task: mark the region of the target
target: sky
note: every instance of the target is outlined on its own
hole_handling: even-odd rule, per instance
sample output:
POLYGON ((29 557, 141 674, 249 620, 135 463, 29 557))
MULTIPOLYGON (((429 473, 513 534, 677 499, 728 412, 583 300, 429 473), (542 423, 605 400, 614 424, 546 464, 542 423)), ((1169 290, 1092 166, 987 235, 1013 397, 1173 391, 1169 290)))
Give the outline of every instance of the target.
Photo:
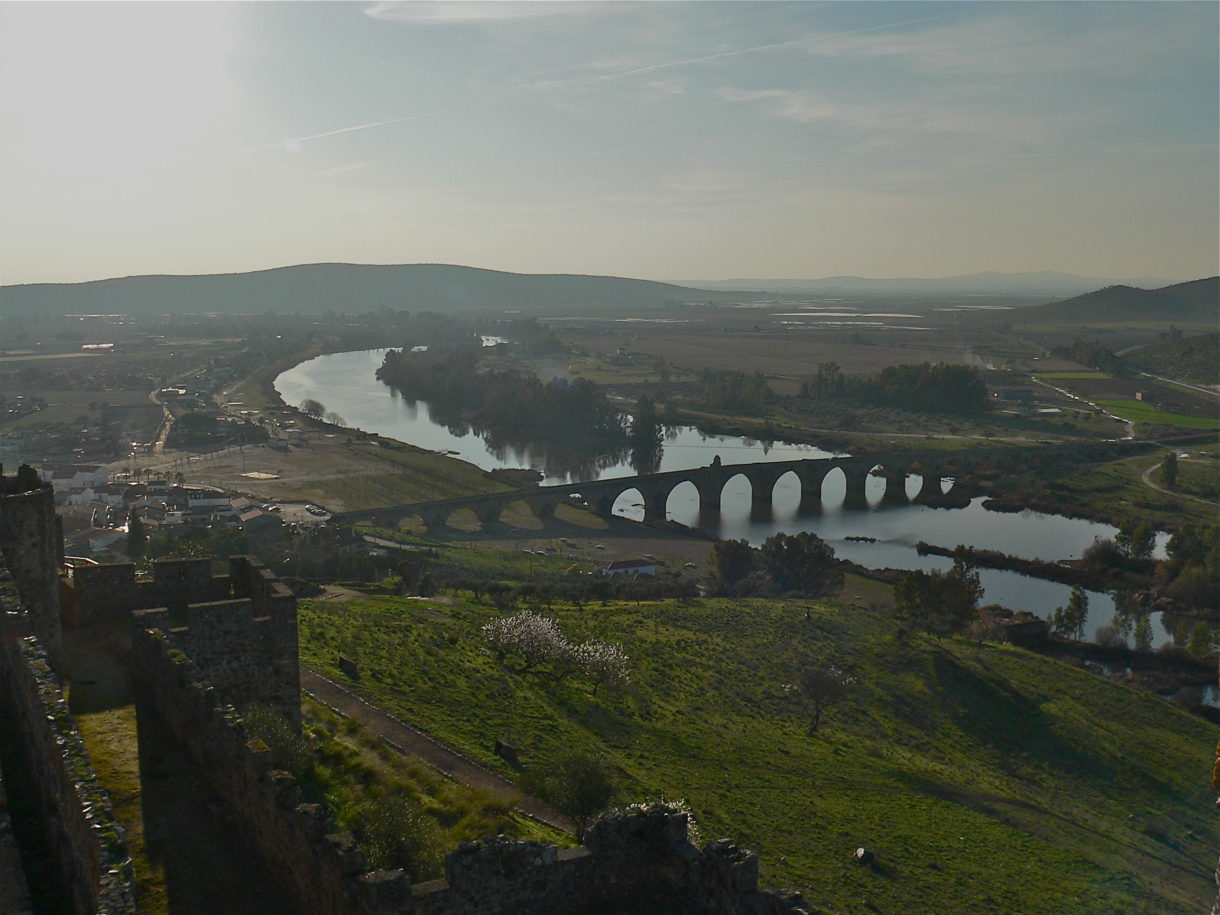
POLYGON ((77 281, 150 273, 223 273, 310 262, 451 263, 529 273, 586 273, 669 279, 939 276, 984 271, 1060 271, 1115 278, 1148 275, 1185 280, 1218 272, 1218 4, 1209 2, 845 2, 29 3, 0 1, 0 284, 77 281))

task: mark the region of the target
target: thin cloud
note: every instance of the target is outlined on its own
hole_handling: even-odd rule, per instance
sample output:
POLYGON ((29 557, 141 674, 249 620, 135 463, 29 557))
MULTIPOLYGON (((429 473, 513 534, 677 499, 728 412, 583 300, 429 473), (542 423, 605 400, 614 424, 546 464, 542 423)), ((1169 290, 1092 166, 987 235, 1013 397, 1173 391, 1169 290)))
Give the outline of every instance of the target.
MULTIPOLYGON (((505 101, 551 91, 560 88, 572 88, 599 84, 649 73, 783 48, 837 40, 847 36, 899 28, 938 19, 943 17, 924 17, 917 19, 854 30, 806 37, 640 67, 633 68, 612 74, 573 79, 566 82, 547 82, 537 84, 521 91, 466 104, 397 118, 385 119, 288 139, 251 148, 243 152, 254 152, 287 146, 290 150, 299 150, 301 144, 310 141, 468 110, 496 105, 505 101)), ((477 3, 468 4, 457 2, 457 6, 485 6, 477 3)), ((595 6, 593 2, 585 3, 578 2, 576 6, 595 6)), ((541 5, 548 6, 567 6, 558 2, 541 5)), ((396 6, 398 4, 377 4, 376 6, 396 6)), ((452 4, 438 4, 447 8, 452 4)), ((372 15, 372 8, 365 13, 372 15)), ((486 4, 497 7, 502 4, 486 4)))
POLYGON ((585 15, 609 5, 592 0, 564 0, 560 2, 531 2, 521 3, 510 0, 493 0, 489 2, 467 2, 463 0, 446 0, 442 2, 397 2, 383 0, 365 8, 365 15, 378 20, 400 23, 423 24, 462 24, 547 18, 577 14, 585 15))
POLYGON ((954 134, 974 137, 999 143, 1024 145, 1047 139, 1049 119, 991 114, 963 107, 930 104, 878 105, 845 104, 811 93, 786 89, 744 90, 727 87, 719 89, 718 95, 727 102, 763 105, 774 117, 798 123, 830 122, 866 131, 900 131, 910 134, 954 134))
POLYGON ((601 81, 618 79, 651 72, 685 66, 788 47, 814 45, 837 41, 849 36, 901 28, 944 18, 936 16, 885 24, 866 28, 811 36, 718 53, 631 69, 615 74, 598 77, 601 81))

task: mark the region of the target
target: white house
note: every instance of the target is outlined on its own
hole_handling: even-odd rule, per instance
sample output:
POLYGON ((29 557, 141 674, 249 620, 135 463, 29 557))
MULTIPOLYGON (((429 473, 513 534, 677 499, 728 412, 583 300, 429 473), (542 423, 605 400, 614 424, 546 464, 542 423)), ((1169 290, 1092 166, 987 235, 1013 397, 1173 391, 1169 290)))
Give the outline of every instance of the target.
POLYGON ((606 576, 619 575, 627 575, 638 576, 643 575, 656 576, 656 565, 655 561, 640 559, 614 561, 608 564, 603 571, 606 576))

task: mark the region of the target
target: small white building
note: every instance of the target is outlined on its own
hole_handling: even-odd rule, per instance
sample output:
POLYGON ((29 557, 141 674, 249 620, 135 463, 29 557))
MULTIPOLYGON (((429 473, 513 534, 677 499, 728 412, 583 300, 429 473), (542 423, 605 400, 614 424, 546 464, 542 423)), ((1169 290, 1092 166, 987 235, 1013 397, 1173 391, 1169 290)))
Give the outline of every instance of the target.
POLYGON ((604 574, 608 576, 619 575, 639 576, 643 575, 656 576, 657 562, 644 559, 634 559, 632 560, 620 560, 609 563, 604 569, 604 574))
POLYGON ((109 478, 107 468, 101 465, 91 464, 45 463, 39 467, 39 475, 44 482, 50 482, 57 497, 63 497, 70 493, 106 484, 109 478))

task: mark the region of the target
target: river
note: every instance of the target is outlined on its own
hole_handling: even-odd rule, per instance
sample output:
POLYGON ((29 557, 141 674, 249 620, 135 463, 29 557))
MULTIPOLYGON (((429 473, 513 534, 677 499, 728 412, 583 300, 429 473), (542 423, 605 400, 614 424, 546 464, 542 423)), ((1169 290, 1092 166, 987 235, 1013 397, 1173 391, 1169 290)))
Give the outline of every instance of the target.
MULTIPOLYGON (((938 509, 915 505, 881 506, 882 479, 868 478, 868 508, 845 509, 843 474, 834 470, 823 484, 821 512, 799 514, 799 484, 791 473, 776 483, 771 514, 751 517, 749 484, 740 476, 725 485, 721 513, 709 531, 724 538, 743 538, 756 545, 777 532, 811 531, 828 542, 839 556, 867 566, 925 570, 950 568, 952 561, 940 556, 919 556, 914 545, 919 541, 950 547, 962 543, 1024 557, 1051 560, 1076 558, 1098 538, 1112 538, 1116 529, 1106 524, 1027 511, 1016 514, 988 512, 977 498, 963 509, 938 509), (869 543, 845 538, 873 538, 869 543)), ((310 397, 341 416, 347 426, 458 457, 484 469, 534 467, 543 473, 545 484, 637 475, 629 452, 589 454, 573 449, 526 442, 489 439, 464 426, 445 426, 433 420, 427 402, 407 400, 374 377, 385 349, 321 355, 280 374, 274 384, 286 403, 293 406, 310 397)), ((828 457, 831 453, 810 445, 759 442, 738 437, 706 435, 689 426, 667 429, 656 471, 678 470, 708 465, 716 455, 726 464, 828 457)), ((986 600, 1046 617, 1068 601, 1070 587, 1002 570, 980 569, 986 600)), ((697 495, 692 484, 683 484, 670 495, 666 516, 689 526, 700 526, 697 495)), ((1088 635, 1110 623, 1116 609, 1110 594, 1089 591, 1088 635)), ((631 490, 616 503, 615 513, 638 520, 643 516, 641 501, 631 490)), ((1154 646, 1172 640, 1171 621, 1153 613, 1154 646)), ((1165 536, 1158 537, 1156 556, 1163 556, 1165 536)), ((907 492, 915 493, 918 481, 910 477, 907 492)))

